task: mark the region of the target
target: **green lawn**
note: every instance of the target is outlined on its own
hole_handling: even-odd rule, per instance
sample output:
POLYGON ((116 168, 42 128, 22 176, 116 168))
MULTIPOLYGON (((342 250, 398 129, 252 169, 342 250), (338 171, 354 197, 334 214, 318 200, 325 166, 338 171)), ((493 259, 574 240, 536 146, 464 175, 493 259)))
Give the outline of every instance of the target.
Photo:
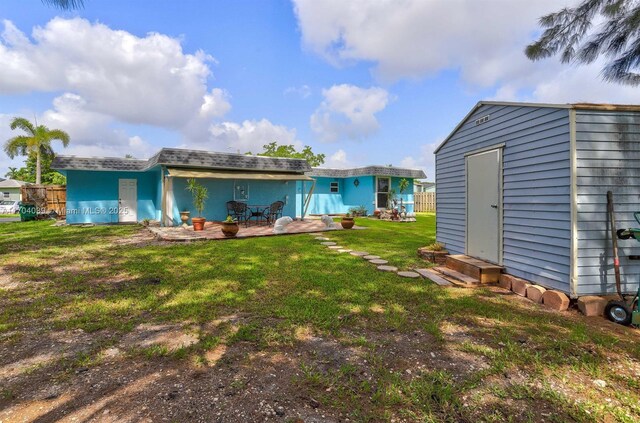
POLYGON ((19 217, 19 214, 0 214, 0 218, 15 218, 19 217))
MULTIPOLYGON (((312 398, 320 405, 319 414, 358 421, 608 421, 638 421, 640 417, 640 339, 638 332, 574 314, 561 315, 493 289, 442 288, 424 280, 408 280, 380 271, 360 258, 327 250, 308 234, 185 244, 158 244, 142 238, 143 229, 134 226, 56 227, 47 221, 0 224, 0 275, 10 272, 12 279, 0 293, 0 348, 17 349, 28 342, 33 332, 46 339, 68 330, 90 335, 90 350, 34 368, 0 389, 0 421, 3 408, 29 405, 28 383, 82 383, 77 367, 103 370, 116 365, 103 359, 104 350, 117 345, 140 324, 179 324, 198 338, 194 345, 172 350, 159 345, 128 349, 119 365, 159 367, 209 375, 242 369, 253 376, 221 383, 241 392, 246 383, 268 375, 253 364, 256 357, 291 357, 292 374, 278 379, 278 388, 292 398, 287 413, 313 413, 316 407, 302 407, 300 398, 312 398), (309 341, 317 339, 332 343, 335 353, 328 358, 309 341), (227 359, 214 363, 208 353, 224 345, 227 359), (235 323, 212 324, 230 316, 240 316, 235 323), (603 389, 592 382, 597 379, 607 381, 603 389)), ((369 229, 326 233, 342 246, 382 256, 401 268, 424 266, 416 256, 416 248, 434 241, 435 216, 424 214, 413 225, 358 219, 357 224, 369 229)), ((145 402, 132 395, 128 407, 136 409, 145 402)), ((212 402, 194 393, 190 403, 212 402)), ((253 407, 257 393, 249 395, 245 407, 253 407)), ((10 362, 0 357, 0 370, 10 362)), ((241 393, 227 398, 243 399, 241 393)), ((189 416, 177 414, 179 421, 189 416)))
POLYGON ((381 221, 373 218, 356 218, 356 225, 368 228, 361 230, 342 231, 331 234, 332 238, 351 249, 365 251, 385 258, 392 265, 403 268, 414 268, 425 267, 425 262, 420 259, 417 254, 417 249, 435 241, 435 213, 420 213, 417 222, 405 223, 381 221))

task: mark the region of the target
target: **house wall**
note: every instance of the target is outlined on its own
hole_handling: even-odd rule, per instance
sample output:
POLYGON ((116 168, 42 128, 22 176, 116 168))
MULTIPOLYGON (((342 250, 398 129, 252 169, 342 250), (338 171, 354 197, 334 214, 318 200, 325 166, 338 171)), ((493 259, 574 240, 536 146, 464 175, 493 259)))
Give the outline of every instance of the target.
POLYGON ((309 205, 307 212, 308 215, 337 214, 345 213, 349 210, 346 204, 344 178, 315 177, 316 183, 309 205), (339 193, 330 193, 330 186, 332 182, 338 182, 339 193))
POLYGON ((156 204, 157 179, 159 175, 158 171, 140 172, 120 172, 67 170, 66 174, 67 180, 67 214, 66 219, 68 224, 91 223, 118 223, 118 200, 119 190, 118 179, 137 179, 137 220, 150 219, 159 219, 161 204, 156 204))
POLYGON ((4 187, 6 188, 0 188, 0 201, 6 200, 13 201, 21 201, 21 193, 20 188, 8 187, 4 187), (8 197, 4 195, 8 192, 8 197))
MULTIPOLYGON (((639 223, 634 219, 633 213, 640 210, 640 113, 576 110, 576 156, 577 160, 576 179, 577 190, 578 268, 577 295, 615 293, 615 279, 613 267, 612 247, 607 209, 606 191, 611 190, 614 195, 616 228, 640 227, 639 223)), ((640 255, 640 243, 636 240, 618 240, 622 288, 626 292, 636 292, 640 278, 640 261, 628 259, 629 255, 640 255)))
MULTIPOLYGON (((340 214, 347 213, 351 208, 363 206, 367 209, 367 214, 373 214, 375 207, 375 198, 376 176, 365 176, 342 178, 320 177, 315 177, 316 181, 316 185, 312 197, 307 214, 313 214, 317 215, 328 214, 340 214), (331 182, 338 182, 339 189, 339 193, 330 193, 330 186, 331 182), (359 182, 357 188, 354 184, 356 178, 359 182)), ((413 212, 413 179, 406 178, 409 182, 409 186, 403 195, 401 196, 408 212, 413 212)), ((399 189, 400 177, 391 177, 391 187, 396 190, 396 194, 400 199, 399 189)), ((310 183, 305 183, 307 193, 310 187, 310 183)))
MULTIPOLYGON (((250 180, 210 179, 202 178, 197 180, 208 189, 209 196, 206 201, 203 215, 207 220, 218 221, 224 220, 227 216, 226 202, 234 199, 234 188, 239 184, 248 186, 249 195, 247 203, 251 205, 268 207, 272 203, 279 200, 284 201, 283 216, 296 217, 296 181, 272 181, 250 180)), ((173 221, 175 225, 181 224, 180 217, 180 211, 186 210, 190 211, 192 217, 199 216, 192 203, 192 197, 187 188, 187 178, 173 178, 173 196, 174 200, 173 221)))
POLYGON ((481 105, 436 154, 436 201, 437 241, 443 243, 452 254, 465 254, 466 212, 466 180, 465 153, 504 143, 503 156, 503 263, 508 273, 530 280, 545 286, 569 292, 570 280, 571 222, 570 191, 570 130, 568 109, 497 105, 481 105), (474 120, 487 115, 491 118, 485 123, 476 125, 474 120))

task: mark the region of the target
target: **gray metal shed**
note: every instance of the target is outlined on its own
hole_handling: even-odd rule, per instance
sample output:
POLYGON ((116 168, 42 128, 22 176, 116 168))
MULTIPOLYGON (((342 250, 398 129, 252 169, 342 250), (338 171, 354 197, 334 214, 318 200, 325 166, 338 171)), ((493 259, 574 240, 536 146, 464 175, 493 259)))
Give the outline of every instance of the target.
MULTIPOLYGON (((465 254, 502 265, 508 273, 566 293, 573 297, 592 294, 597 295, 615 292, 606 192, 610 189, 614 193, 617 228, 639 227, 632 214, 640 209, 640 106, 585 104, 541 104, 480 101, 436 150, 436 173, 437 239, 453 254, 465 254)), ((619 240, 622 288, 628 293, 635 291, 640 280, 640 261, 630 260, 630 256, 640 255, 640 242, 632 240, 619 240)))

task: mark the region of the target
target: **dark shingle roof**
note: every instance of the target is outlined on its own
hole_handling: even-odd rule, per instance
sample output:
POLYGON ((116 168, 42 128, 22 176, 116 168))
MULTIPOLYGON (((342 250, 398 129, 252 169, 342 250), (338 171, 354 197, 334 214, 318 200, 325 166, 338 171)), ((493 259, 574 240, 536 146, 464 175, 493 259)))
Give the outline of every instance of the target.
POLYGON ((143 160, 107 157, 82 157, 57 155, 52 162, 51 167, 58 170, 65 170, 69 169, 78 170, 104 170, 127 171, 141 171, 147 168, 148 160, 143 160))
POLYGON ((385 166, 369 166, 365 167, 346 169, 314 168, 306 174, 313 177, 315 176, 322 177, 334 177, 339 178, 361 176, 371 175, 376 176, 389 176, 411 178, 417 179, 426 178, 426 174, 422 170, 385 166))
POLYGON ((145 171, 156 165, 162 165, 178 167, 217 169, 287 172, 303 173, 311 169, 306 160, 300 159, 277 158, 237 154, 170 148, 164 148, 148 160, 144 160, 117 158, 62 156, 56 156, 53 161, 51 167, 58 170, 86 170, 109 171, 145 171))

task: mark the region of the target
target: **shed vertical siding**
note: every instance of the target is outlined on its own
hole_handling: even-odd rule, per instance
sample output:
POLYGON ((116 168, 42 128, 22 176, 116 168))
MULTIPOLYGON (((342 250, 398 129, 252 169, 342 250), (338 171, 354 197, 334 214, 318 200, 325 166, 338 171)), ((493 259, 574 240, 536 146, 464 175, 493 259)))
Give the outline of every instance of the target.
POLYGON ((547 107, 484 104, 480 107, 458 129, 436 155, 437 239, 453 254, 464 254, 466 226, 465 169, 465 154, 503 143, 503 263, 508 273, 550 287, 569 292, 570 280, 571 215, 570 198, 570 133, 568 109, 547 107), (491 116, 487 122, 477 125, 474 120, 487 115, 491 116))
MULTIPOLYGON (((578 255, 577 295, 613 293, 615 289, 615 282, 606 195, 607 190, 611 190, 614 194, 616 224, 618 228, 640 227, 634 218, 633 213, 640 210, 640 113, 636 112, 576 110, 577 201, 578 255)), ((621 271, 621 278, 623 289, 629 292, 636 290, 640 279, 640 261, 629 260, 628 255, 640 255, 640 243, 634 239, 618 241, 621 271)))

